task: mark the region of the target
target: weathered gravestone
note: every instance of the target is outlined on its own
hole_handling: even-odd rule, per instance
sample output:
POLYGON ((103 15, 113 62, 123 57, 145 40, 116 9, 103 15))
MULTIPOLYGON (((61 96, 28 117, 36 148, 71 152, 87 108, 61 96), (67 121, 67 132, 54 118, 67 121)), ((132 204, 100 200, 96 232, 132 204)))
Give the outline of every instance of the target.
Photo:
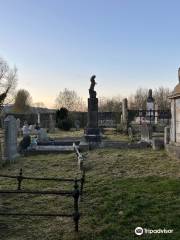
POLYGON ((125 123, 129 122, 128 121, 128 103, 127 98, 126 98, 122 100, 122 121, 125 123))
POLYGON ((3 161, 5 162, 9 162, 9 163, 13 162, 16 157, 18 156, 17 149, 17 126, 16 119, 14 118, 15 117, 10 115, 6 117, 4 121, 4 138, 5 136, 4 143, 4 154, 3 161))
POLYGON ((41 123, 41 119, 39 111, 37 114, 37 122, 39 126, 41 123))
POLYGON ((166 126, 164 129, 164 142, 165 146, 167 144, 169 144, 170 140, 170 126, 166 126))
POLYGON ((123 98, 122 105, 122 115, 121 122, 123 130, 123 132, 127 132, 128 128, 128 101, 126 97, 124 100, 123 98))
POLYGON ((49 133, 54 133, 55 131, 55 119, 54 121, 53 117, 51 113, 49 116, 49 133))
POLYGON ((76 129, 77 130, 75 131, 80 130, 80 121, 78 119, 74 121, 74 125, 76 129))
POLYGON ((152 126, 150 124, 144 123, 141 125, 141 141, 147 142, 151 142, 152 138, 152 126))
POLYGON ((44 130, 46 129, 40 128, 37 133, 37 141, 40 142, 48 142, 49 140, 49 138, 46 131, 44 130))

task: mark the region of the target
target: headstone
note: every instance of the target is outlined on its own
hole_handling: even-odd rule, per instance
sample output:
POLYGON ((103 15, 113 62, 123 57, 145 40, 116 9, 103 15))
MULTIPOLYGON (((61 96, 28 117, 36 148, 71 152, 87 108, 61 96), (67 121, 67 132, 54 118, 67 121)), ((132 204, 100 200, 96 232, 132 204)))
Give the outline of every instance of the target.
POLYGON ((169 144, 170 140, 170 127, 168 126, 167 125, 164 129, 164 142, 165 146, 167 144, 169 144))
POLYGON ((46 131, 44 130, 46 129, 40 128, 37 133, 37 141, 40 142, 45 142, 49 141, 49 138, 46 131))
POLYGON ((49 116, 49 133, 54 133, 55 131, 55 122, 51 113, 49 116))
POLYGON ((133 141, 134 140, 134 136, 133 132, 132 127, 129 127, 128 130, 128 134, 130 141, 133 141))
POLYGON ((147 142, 151 142, 152 136, 152 126, 146 123, 143 123, 141 126, 141 141, 147 142))
POLYGON ((126 98, 122 100, 122 119, 123 123, 127 123, 128 121, 128 102, 127 98, 126 98))
POLYGON ((37 133, 37 130, 35 129, 35 125, 33 124, 29 126, 30 135, 31 134, 33 135, 37 133))
POLYGON ((77 120, 75 120, 74 125, 76 129, 76 131, 80 129, 80 122, 77 118, 77 120))
POLYGON ((153 150, 159 150, 164 148, 164 143, 163 139, 153 138, 152 141, 152 146, 153 150))
POLYGON ((4 147, 5 147, 4 154, 4 158, 5 162, 10 162, 10 163, 18 156, 17 149, 17 128, 16 119, 11 115, 10 115, 6 117, 4 121, 5 138, 4 147))
POLYGON ((122 123, 123 132, 127 132, 128 128, 128 102, 126 97, 124 100, 123 98, 122 105, 122 120, 121 125, 122 123))
POLYGON ((40 117, 40 113, 37 114, 38 119, 37 123, 38 121, 38 124, 39 126, 41 122, 40 117))
POLYGON ((98 99, 96 96, 96 92, 94 89, 96 83, 95 80, 96 75, 93 75, 90 80, 91 81, 90 90, 89 88, 89 93, 90 97, 88 99, 88 121, 87 128, 85 133, 85 137, 88 142, 91 143, 95 142, 93 143, 101 142, 101 139, 100 130, 98 126, 98 99))

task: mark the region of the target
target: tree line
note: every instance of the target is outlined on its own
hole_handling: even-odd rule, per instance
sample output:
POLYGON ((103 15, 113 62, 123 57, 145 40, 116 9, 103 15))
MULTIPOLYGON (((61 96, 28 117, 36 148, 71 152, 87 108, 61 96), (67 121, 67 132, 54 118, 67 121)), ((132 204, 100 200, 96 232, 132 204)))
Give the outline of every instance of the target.
MULTIPOLYGON (((13 103, 13 110, 16 112, 28 112, 31 106, 38 107, 45 107, 45 104, 42 102, 33 103, 32 98, 28 90, 24 89, 20 89, 16 91, 17 79, 17 67, 10 68, 8 64, 4 59, 0 58, 0 107, 7 104, 13 103)), ((57 109, 66 108, 70 111, 77 111, 82 112, 87 111, 87 101, 84 101, 82 97, 81 97, 73 90, 65 88, 64 90, 60 91, 58 95, 55 100, 55 105, 53 106, 57 109)), ((107 97, 99 97, 99 111, 104 112, 121 112, 122 106, 122 97, 120 95, 109 98, 107 97)), ((148 95, 148 89, 142 88, 138 88, 135 92, 128 97, 128 103, 129 109, 146 109, 146 102, 148 95)), ((163 110, 170 109, 170 101, 168 97, 172 91, 168 88, 161 87, 153 89, 153 97, 158 108, 163 110)))

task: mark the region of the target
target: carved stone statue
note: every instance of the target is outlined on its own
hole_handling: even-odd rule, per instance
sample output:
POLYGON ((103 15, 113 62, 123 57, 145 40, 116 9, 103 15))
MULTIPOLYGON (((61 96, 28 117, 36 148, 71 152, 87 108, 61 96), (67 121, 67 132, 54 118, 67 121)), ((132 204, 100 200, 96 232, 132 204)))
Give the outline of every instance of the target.
POLYGON ((95 81, 96 76, 94 75, 90 78, 91 84, 89 90, 90 99, 91 98, 96 98, 96 90, 95 92, 94 88, 97 83, 95 81))

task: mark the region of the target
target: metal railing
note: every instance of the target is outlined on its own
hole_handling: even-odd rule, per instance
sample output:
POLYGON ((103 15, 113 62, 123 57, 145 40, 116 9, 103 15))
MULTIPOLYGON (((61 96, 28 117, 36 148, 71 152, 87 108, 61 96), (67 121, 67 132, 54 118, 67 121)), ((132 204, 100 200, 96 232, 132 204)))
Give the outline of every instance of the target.
POLYGON ((22 169, 20 169, 19 175, 15 176, 9 175, 5 175, 1 174, 0 177, 16 179, 18 184, 17 186, 17 190, 0 190, 0 194, 23 194, 44 195, 56 195, 60 196, 73 197, 74 201, 74 211, 72 214, 56 213, 58 214, 52 213, 8 213, 0 212, 0 215, 5 216, 22 216, 43 217, 66 217, 73 218, 74 223, 75 227, 75 231, 78 232, 79 226, 80 213, 79 212, 79 198, 83 191, 83 186, 85 179, 85 175, 84 175, 79 179, 62 178, 34 177, 29 177, 23 176, 22 171, 22 169), (45 181, 43 180, 50 181, 57 181, 70 182, 74 182, 74 188, 72 191, 62 190, 42 190, 44 191, 36 190, 22 190, 22 181, 26 179, 27 180, 31 180, 40 181, 38 180, 45 181), (78 182, 82 183, 79 191, 79 187, 78 182))

